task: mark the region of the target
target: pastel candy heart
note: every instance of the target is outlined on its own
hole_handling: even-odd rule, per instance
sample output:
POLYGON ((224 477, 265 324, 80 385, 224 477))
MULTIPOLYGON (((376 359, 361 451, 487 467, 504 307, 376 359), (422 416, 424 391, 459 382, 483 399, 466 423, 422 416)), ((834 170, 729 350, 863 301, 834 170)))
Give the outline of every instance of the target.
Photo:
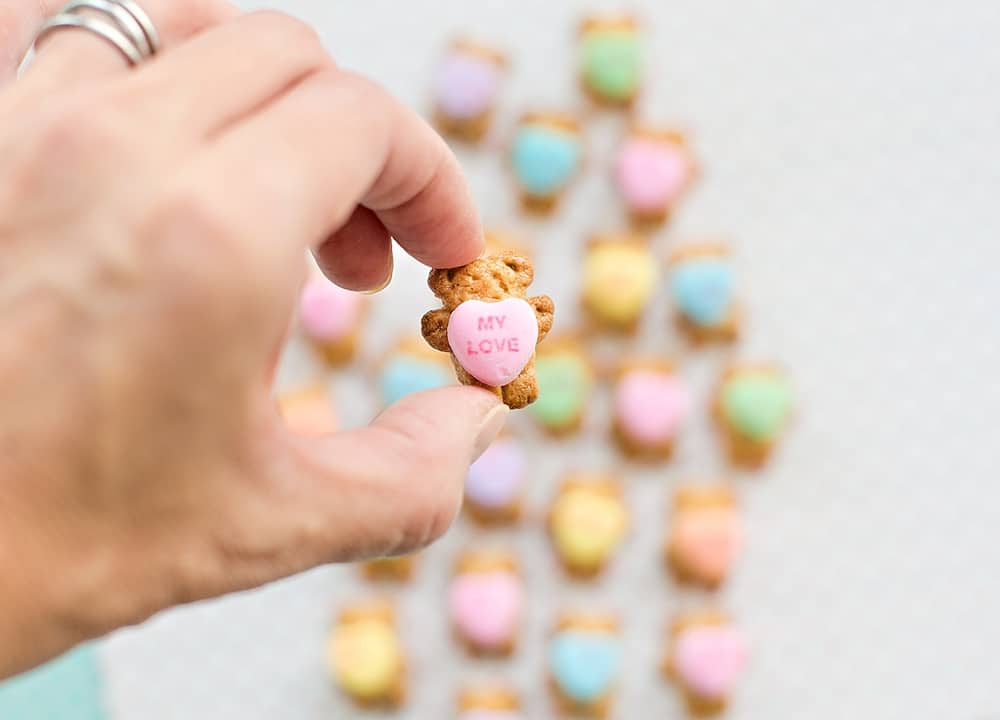
POLYGON ((509 298, 498 302, 465 301, 452 311, 448 327, 448 338, 451 349, 461 366, 475 378, 487 386, 496 387, 505 385, 517 377, 534 354, 538 335, 537 319, 533 309, 524 299, 509 298))
POLYGON ((348 691, 361 697, 374 698, 387 691, 393 682, 401 666, 401 653, 396 635, 385 623, 374 619, 364 619, 341 626, 335 629, 330 650, 330 664, 335 677, 348 691))
POLYGON ((685 684, 699 696, 709 699, 719 699, 727 695, 745 666, 748 653, 745 641, 741 633, 732 628, 703 626, 686 629, 676 638, 675 653, 675 663, 678 674, 685 684))
POLYGON ((639 80, 640 60, 639 46, 635 33, 626 31, 591 32, 583 39, 582 56, 584 77, 589 85, 602 95, 618 100, 628 99, 637 89, 639 80))
POLYGON ((465 53, 453 53, 447 57, 439 68, 436 85, 438 102, 442 111, 453 118, 464 119, 474 118, 489 110, 496 94, 499 81, 499 68, 487 59, 473 56, 465 53))
POLYGON ((538 356, 535 368, 539 392, 538 400, 528 409, 543 424, 554 427, 566 426, 582 413, 593 384, 592 372, 585 359, 574 353, 566 353, 538 356))
POLYGON ((773 438, 784 424, 790 412, 791 398, 791 390, 784 378, 778 374, 762 372, 751 372, 737 375, 726 382, 722 392, 722 408, 725 418, 742 434, 753 440, 767 440, 773 438))
POLYGON ((627 204, 634 209, 651 211, 666 207, 675 201, 690 179, 692 167, 689 160, 681 148, 674 144, 640 137, 627 140, 618 158, 616 176, 619 189, 627 204))
POLYGON ((692 510, 681 513, 675 522, 674 533, 674 542, 677 549, 685 558, 689 564, 709 577, 722 579, 726 575, 731 564, 742 544, 742 534, 736 512, 731 509, 716 508, 692 510))
POLYGON ((689 260, 675 268, 671 274, 671 285, 675 300, 683 314, 699 326, 708 326, 715 325, 725 320, 729 312, 733 297, 734 275, 733 268, 728 262, 718 259, 689 260))
POLYGON ((596 313, 612 322, 625 323, 632 321, 644 310, 657 286, 658 274, 656 261, 648 249, 631 244, 619 243, 609 243, 592 248, 587 254, 584 265, 584 281, 583 292, 587 305, 596 313))
POLYGON ((460 714, 459 720, 522 720, 523 716, 519 713, 515 711, 505 710, 493 710, 478 709, 474 710, 468 710, 460 714))
POLYGON ((629 437, 643 443, 659 443, 672 439, 689 408, 689 395, 680 380, 673 375, 647 370, 634 370, 627 373, 619 383, 615 398, 616 415, 621 427, 629 437))
POLYGON ((552 510, 552 527, 553 537, 557 550, 570 564, 580 567, 593 567, 601 565, 621 542, 625 532, 627 521, 626 511, 620 499, 579 486, 567 491, 560 496, 552 510))
POLYGON ((523 604, 523 590, 520 580, 510 572, 490 572, 461 574, 453 580, 449 594, 449 604, 453 620, 461 633, 475 644, 482 647, 493 648, 503 645, 516 632, 523 604))
POLYGON ((300 322, 305 333, 316 340, 332 341, 341 339, 350 333, 355 325, 360 307, 361 298, 359 294, 345 290, 323 278, 315 278, 308 281, 301 294, 299 306, 300 322))
POLYGON ((467 496, 478 505, 493 508, 504 507, 515 501, 524 485, 526 462, 524 452, 519 443, 509 438, 500 438, 492 443, 470 467, 466 478, 465 491, 467 496))
POLYGON ((388 360, 383 367, 378 380, 381 395, 386 405, 392 404, 412 393, 449 385, 451 378, 448 369, 438 362, 409 356, 398 356, 388 360))
POLYGON ((544 125, 524 125, 517 130, 513 145, 513 169, 524 190, 530 195, 545 196, 557 193, 566 185, 577 169, 580 157, 580 146, 578 137, 572 133, 544 125))
POLYGON ((584 703, 593 702, 609 690, 616 678, 619 669, 621 652, 618 640, 610 634, 568 630, 559 633, 552 641, 549 657, 550 671, 561 691, 572 700, 584 703))

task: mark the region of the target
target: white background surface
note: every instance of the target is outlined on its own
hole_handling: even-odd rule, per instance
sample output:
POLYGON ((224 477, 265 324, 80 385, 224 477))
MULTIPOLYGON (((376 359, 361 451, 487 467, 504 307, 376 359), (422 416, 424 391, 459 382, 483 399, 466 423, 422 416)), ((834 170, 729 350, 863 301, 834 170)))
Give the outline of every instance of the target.
MULTIPOLYGON (((753 663, 728 715, 735 720, 878 718, 985 720, 1000 717, 1000 530, 1000 281, 997 225, 1000 149, 1000 3, 956 2, 650 0, 630 5, 642 16, 649 41, 644 117, 689 126, 705 169, 703 180, 657 245, 664 250, 678 239, 720 234, 734 242, 750 317, 742 357, 779 360, 791 370, 800 405, 795 428, 770 471, 760 478, 735 476, 745 506, 750 548, 720 600, 754 639, 753 663)), ((698 594, 676 591, 664 576, 658 555, 669 488, 686 478, 711 477, 724 470, 704 413, 696 415, 671 465, 652 471, 626 470, 635 529, 617 565, 596 585, 562 583, 538 523, 484 541, 512 543, 522 554, 533 599, 520 653, 513 663, 465 662, 450 642, 440 604, 452 559, 475 535, 465 521, 428 553, 415 583, 400 595, 404 631, 414 667, 409 720, 448 718, 461 680, 508 679, 525 692, 530 718, 549 716, 543 681, 543 637, 563 606, 618 610, 626 618, 627 666, 613 717, 626 720, 680 716, 676 695, 655 673, 670 612, 700 602, 698 594)), ((322 655, 329 621, 338 603, 370 593, 351 568, 326 568, 257 592, 168 613, 137 629, 119 633, 102 648, 116 718, 236 720, 355 717, 326 682, 322 655)), ((496 130, 496 149, 521 108, 579 106, 571 43, 577 19, 600 2, 296 0, 284 8, 316 24, 339 62, 378 78, 403 100, 426 111, 431 70, 448 36, 465 30, 507 48, 514 59, 496 130)), ((487 223, 523 230, 534 238, 538 270, 534 289, 556 298, 558 325, 571 328, 576 310, 576 257, 587 233, 618 228, 623 220, 603 171, 621 124, 612 115, 589 124, 590 171, 552 222, 531 222, 517 216, 498 149, 462 154, 487 223)), ((378 302, 365 346, 371 358, 402 331, 415 332, 421 312, 433 305, 420 268, 397 256, 398 277, 378 302)), ((573 463, 613 468, 616 457, 602 448, 606 417, 597 404, 583 439, 539 454, 533 468, 532 508, 540 515, 559 475, 573 463)), ((704 399, 723 357, 688 353, 666 327, 663 297, 638 345, 676 355, 704 399)), ((374 410, 362 364, 334 381, 341 411, 350 425, 364 422, 374 410)), ((319 369, 294 352, 282 381, 292 383, 319 369)))

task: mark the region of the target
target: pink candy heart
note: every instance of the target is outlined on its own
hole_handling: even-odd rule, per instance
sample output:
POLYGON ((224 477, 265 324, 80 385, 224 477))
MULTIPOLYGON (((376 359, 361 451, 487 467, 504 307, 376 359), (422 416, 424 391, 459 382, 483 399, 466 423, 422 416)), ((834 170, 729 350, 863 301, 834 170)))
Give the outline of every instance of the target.
POLYGON ((462 367, 478 380, 491 387, 503 386, 517 377, 534 354, 538 335, 537 319, 533 309, 524 299, 509 298, 498 302, 465 301, 452 311, 448 327, 449 345, 462 367))
POLYGON ((467 573, 457 576, 450 587, 449 604, 454 622, 462 634, 479 646, 491 648, 504 644, 515 632, 520 618, 523 601, 523 590, 519 578, 508 572, 467 573))
POLYGON ((301 294, 299 308, 299 316, 302 327, 306 334, 317 340, 338 340, 348 334, 354 326, 360 306, 361 299, 359 294, 344 289, 323 278, 314 278, 307 283, 301 294))
POLYGON ((683 151, 671 144, 643 138, 634 138, 627 141, 619 156, 616 175, 620 191, 628 205, 639 210, 655 210, 670 204, 680 193, 688 181, 691 171, 690 164, 683 151))
POLYGON ((675 661, 678 673, 687 686, 699 696, 710 699, 722 698, 729 692, 745 666, 748 653, 743 635, 733 628, 704 626, 686 629, 677 637, 675 649, 675 661))
POLYGON ((615 404, 618 419, 626 432, 640 442, 656 443, 671 439, 688 410, 689 402, 687 391, 676 377, 660 372, 645 370, 635 370, 624 375, 617 389, 615 404))

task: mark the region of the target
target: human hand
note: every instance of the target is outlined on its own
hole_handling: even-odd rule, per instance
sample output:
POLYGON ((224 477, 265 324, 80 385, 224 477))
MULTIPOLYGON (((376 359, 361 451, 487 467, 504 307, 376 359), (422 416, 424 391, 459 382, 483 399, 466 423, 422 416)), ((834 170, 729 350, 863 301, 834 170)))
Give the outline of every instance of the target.
MULTIPOLYGON (((163 608, 264 583, 318 564, 415 549, 443 533, 459 508, 464 471, 500 428, 507 410, 489 393, 472 387, 447 388, 408 397, 364 428, 318 439, 293 437, 281 421, 268 387, 304 273, 303 252, 311 247, 329 278, 350 289, 380 288, 391 275, 391 239, 429 267, 452 267, 471 261, 483 249, 480 224, 454 157, 428 126, 369 81, 336 68, 312 29, 280 13, 243 13, 221 0, 140 0, 163 36, 163 53, 130 72, 112 47, 84 32, 58 32, 45 39, 23 77, 0 86, 0 302, 5 324, 0 340, 0 484, 0 677, 32 666, 85 639, 146 618, 163 608)), ((2 46, 23 49, 42 20, 29 0, 0 8, 2 46)), ((19 50, 0 60, 0 76, 12 77, 19 50)))

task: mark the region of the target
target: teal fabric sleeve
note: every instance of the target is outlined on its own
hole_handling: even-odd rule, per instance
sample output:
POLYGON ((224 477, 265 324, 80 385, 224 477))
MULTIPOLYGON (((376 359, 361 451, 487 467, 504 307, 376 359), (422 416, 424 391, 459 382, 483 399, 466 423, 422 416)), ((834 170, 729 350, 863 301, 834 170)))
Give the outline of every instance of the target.
POLYGON ((104 720, 108 717, 104 710, 101 675, 95 650, 92 646, 86 646, 72 651, 52 662, 0 685, 0 717, 4 720, 104 720))

